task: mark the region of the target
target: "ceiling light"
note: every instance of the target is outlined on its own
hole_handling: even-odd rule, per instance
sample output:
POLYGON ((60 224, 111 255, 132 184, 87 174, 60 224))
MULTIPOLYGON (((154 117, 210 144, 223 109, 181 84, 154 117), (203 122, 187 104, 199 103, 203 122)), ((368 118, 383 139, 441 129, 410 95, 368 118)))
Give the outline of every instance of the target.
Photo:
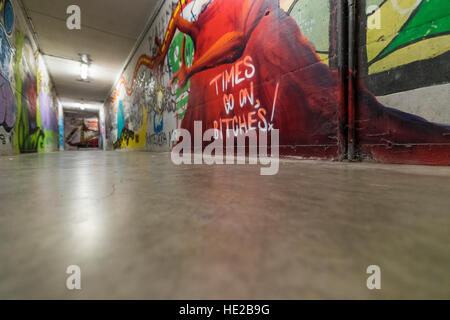
POLYGON ((88 78, 88 73, 89 65, 85 63, 81 63, 80 66, 80 76, 83 81, 86 81, 88 78))
POLYGON ((89 76, 89 66, 91 61, 89 55, 85 54, 80 54, 79 53, 81 62, 80 63, 80 76, 82 81, 87 81, 89 76))
POLYGON ((80 56, 81 62, 88 64, 90 63, 90 58, 88 54, 79 54, 80 56))
POLYGON ((85 106, 84 99, 81 99, 81 103, 80 101, 79 106, 80 110, 85 110, 85 106))

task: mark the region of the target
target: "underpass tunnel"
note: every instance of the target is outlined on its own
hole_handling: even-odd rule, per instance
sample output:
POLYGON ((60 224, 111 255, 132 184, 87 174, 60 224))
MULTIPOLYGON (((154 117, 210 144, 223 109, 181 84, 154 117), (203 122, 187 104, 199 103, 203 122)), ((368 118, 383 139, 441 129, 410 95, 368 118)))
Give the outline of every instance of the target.
POLYGON ((450 255, 449 238, 450 214, 450 0, 0 0, 0 299, 134 299, 167 300, 254 299, 272 300, 327 299, 448 299, 450 295, 450 255))

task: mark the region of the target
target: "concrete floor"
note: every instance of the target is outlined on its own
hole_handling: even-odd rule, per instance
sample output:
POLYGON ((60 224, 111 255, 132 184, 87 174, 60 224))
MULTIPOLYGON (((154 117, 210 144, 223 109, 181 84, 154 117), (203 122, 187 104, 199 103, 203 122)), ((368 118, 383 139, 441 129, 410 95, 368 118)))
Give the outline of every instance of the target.
POLYGON ((307 161, 283 161, 277 176, 260 176, 258 166, 173 166, 168 153, 68 152, 48 154, 0 157, 0 299, 32 298, 61 299, 110 298, 160 299, 214 299, 393 298, 450 298, 450 168, 338 163, 307 161), (366 267, 373 264, 380 265, 382 274, 382 290, 370 292, 366 286, 366 267), (68 265, 79 265, 82 272, 82 291, 70 291, 65 288, 68 265))

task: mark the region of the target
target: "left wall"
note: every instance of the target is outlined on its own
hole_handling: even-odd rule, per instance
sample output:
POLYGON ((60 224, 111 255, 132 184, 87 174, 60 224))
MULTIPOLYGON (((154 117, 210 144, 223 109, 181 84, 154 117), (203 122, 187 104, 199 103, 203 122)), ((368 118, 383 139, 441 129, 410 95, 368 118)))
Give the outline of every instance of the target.
POLYGON ((50 152, 59 150, 59 137, 58 118, 62 116, 62 108, 57 98, 56 93, 43 59, 33 38, 31 31, 27 25, 25 16, 17 1, 0 0, 0 132, 0 155, 9 155, 21 153, 40 152, 50 152))

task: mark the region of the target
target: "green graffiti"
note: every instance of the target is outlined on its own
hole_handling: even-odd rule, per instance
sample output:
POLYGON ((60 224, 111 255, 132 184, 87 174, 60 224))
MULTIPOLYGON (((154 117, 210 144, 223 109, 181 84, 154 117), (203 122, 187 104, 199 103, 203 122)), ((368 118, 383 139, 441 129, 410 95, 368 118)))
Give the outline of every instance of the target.
POLYGON ((417 7, 408 23, 405 24, 397 36, 379 55, 378 59, 386 56, 394 51, 417 41, 439 35, 450 33, 450 17, 448 14, 450 11, 450 1, 446 0, 425 0, 417 7))
POLYGON ((14 60, 14 74, 16 86, 16 94, 17 116, 14 138, 14 145, 16 152, 20 153, 35 152, 45 152, 45 133, 40 128, 40 119, 38 105, 36 111, 36 127, 32 128, 31 124, 30 115, 28 109, 28 103, 33 103, 33 101, 28 101, 25 96, 27 94, 23 92, 23 83, 22 74, 20 69, 25 38, 24 34, 17 32, 16 37, 16 54, 14 60))
POLYGON ((314 1, 296 1, 291 7, 290 15, 297 23, 302 33, 313 45, 316 49, 316 51, 324 53, 329 51, 329 39, 330 11, 330 0, 316 0, 314 1))
POLYGON ((46 152, 55 150, 55 146, 58 146, 59 142, 59 133, 55 132, 51 130, 44 129, 43 132, 44 135, 42 143, 38 143, 38 152, 46 152))
MULTIPOLYGON (((173 73, 177 72, 181 66, 181 48, 183 39, 185 35, 179 32, 174 38, 171 45, 169 49, 168 58, 169 63, 173 73)), ((176 93, 176 107, 179 121, 184 118, 185 110, 188 100, 190 84, 190 79, 185 88, 181 89, 177 88, 176 93)), ((186 35, 186 39, 184 56, 187 65, 191 67, 194 53, 194 45, 192 39, 186 35)))

